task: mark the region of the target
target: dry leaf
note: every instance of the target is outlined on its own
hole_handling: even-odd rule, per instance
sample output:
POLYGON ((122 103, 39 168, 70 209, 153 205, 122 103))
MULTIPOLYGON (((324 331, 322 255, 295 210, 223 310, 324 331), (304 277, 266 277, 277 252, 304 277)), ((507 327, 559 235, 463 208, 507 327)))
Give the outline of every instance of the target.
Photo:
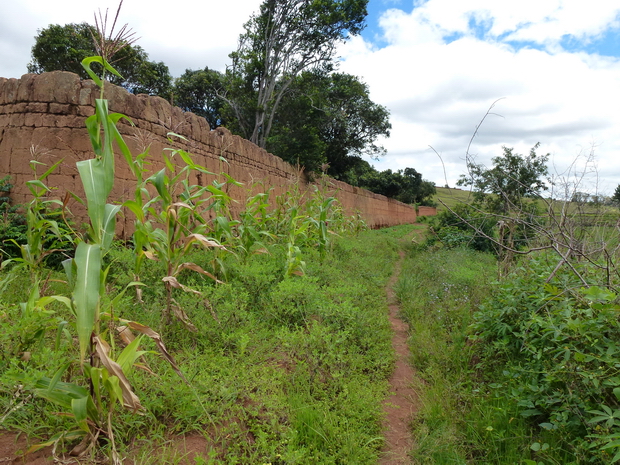
POLYGON ((198 265, 194 263, 184 263, 179 265, 176 270, 174 276, 184 269, 189 269, 195 271, 204 275, 212 279, 220 284, 225 284, 219 280, 211 273, 203 269, 198 265))
POLYGON ((198 331, 196 327, 195 327, 187 315, 178 305, 172 305, 172 309, 176 317, 191 331, 195 333, 199 332, 198 331))
POLYGON ((131 331, 127 326, 117 326, 116 329, 118 333, 121 340, 125 346, 129 345, 135 338, 135 337, 131 331))
POLYGON ((200 292, 186 286, 185 286, 178 282, 178 280, 173 276, 167 276, 163 278, 162 277, 162 281, 169 283, 172 287, 176 288, 181 289, 186 292, 190 292, 195 294, 198 295, 202 295, 200 292))
POLYGON ((155 342, 156 346, 163 357, 167 360, 178 375, 188 384, 189 384, 187 380, 172 357, 168 352, 166 347, 162 340, 160 335, 149 327, 133 321, 125 320, 121 320, 132 329, 141 333, 151 338, 155 342))
POLYGON ((142 409, 142 407, 138 398, 132 391, 131 386, 122 369, 118 363, 111 359, 108 355, 110 351, 110 346, 98 336, 94 336, 92 339, 95 345, 95 352, 110 375, 116 376, 119 380, 119 385, 120 385, 123 397, 123 403, 125 407, 135 411, 142 409))
POLYGON ((189 242, 197 241, 206 247, 211 247, 218 248, 226 250, 224 246, 215 241, 209 239, 201 234, 195 233, 187 236, 186 240, 189 244, 189 242))

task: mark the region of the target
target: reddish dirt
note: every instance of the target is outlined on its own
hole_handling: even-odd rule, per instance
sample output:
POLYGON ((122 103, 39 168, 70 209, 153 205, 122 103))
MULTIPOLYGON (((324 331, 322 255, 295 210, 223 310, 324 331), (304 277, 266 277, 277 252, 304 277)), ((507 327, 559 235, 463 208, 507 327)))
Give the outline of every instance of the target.
MULTIPOLYGON (((75 458, 58 456, 55 462, 52 446, 33 453, 24 455, 25 451, 32 445, 25 436, 16 433, 0 431, 0 465, 42 465, 59 464, 68 465, 110 463, 106 459, 96 460, 85 458, 75 458)), ((167 447, 165 451, 160 448, 152 451, 151 463, 166 463, 166 459, 158 459, 156 455, 175 457, 175 463, 182 465, 190 465, 196 463, 196 456, 206 459, 208 442, 206 438, 200 435, 190 435, 183 437, 178 437, 167 447)), ((122 464, 133 465, 134 461, 130 458, 125 458, 122 464)), ((143 458, 140 463, 145 463, 143 458)))
POLYGON ((391 394, 384 402, 385 417, 384 421, 385 443, 378 465, 399 465, 412 463, 407 453, 413 448, 413 441, 410 425, 418 407, 417 394, 411 386, 416 373, 408 362, 409 356, 409 351, 407 343, 409 325, 399 318, 399 307, 396 302, 394 287, 400 273, 404 252, 400 252, 400 259, 395 266, 395 269, 386 289, 389 307, 389 317, 393 331, 392 344, 396 354, 395 370, 390 379, 391 394))
POLYGON ((49 447, 25 456, 22 454, 29 449, 30 445, 26 437, 22 435, 0 431, 0 464, 5 465, 20 465, 24 464, 31 465, 45 465, 53 463, 52 452, 52 448, 49 447))

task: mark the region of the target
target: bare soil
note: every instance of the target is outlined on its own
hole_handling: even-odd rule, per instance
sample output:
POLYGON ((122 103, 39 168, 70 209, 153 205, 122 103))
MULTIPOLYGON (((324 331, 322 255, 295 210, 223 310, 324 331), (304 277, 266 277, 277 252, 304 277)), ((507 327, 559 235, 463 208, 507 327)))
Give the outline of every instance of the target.
MULTIPOLYGON (((102 457, 98 460, 88 456, 81 458, 71 457, 61 454, 54 456, 54 452, 51 446, 29 454, 24 454, 33 444, 22 434, 11 432, 0 431, 0 465, 42 465, 59 464, 66 465, 110 463, 106 458, 102 457)), ((195 464, 197 456, 207 459, 208 441, 203 435, 190 435, 182 437, 176 437, 165 446, 152 451, 148 459, 154 464, 166 463, 169 461, 165 457, 174 457, 174 463, 181 465, 188 465, 195 464)), ((133 465, 135 461, 131 458, 123 458, 123 465, 133 465)), ((141 458, 140 463, 150 463, 141 458)))
POLYGON ((35 465, 43 465, 53 463, 52 452, 52 448, 48 447, 28 455, 24 455, 31 445, 23 434, 19 434, 6 432, 0 430, 0 464, 5 465, 16 465, 20 464, 35 465))
POLYGON ((390 379, 391 394, 384 402, 384 410, 385 414, 384 423, 385 445, 378 465, 395 465, 410 464, 411 460, 408 455, 414 444, 410 426, 419 404, 417 395, 412 386, 412 382, 415 376, 415 371, 408 362, 409 356, 409 351, 407 343, 409 326, 399 316, 400 309, 395 295, 394 288, 400 274, 404 252, 400 252, 400 260, 395 264, 395 269, 386 289, 389 307, 389 319, 393 330, 392 345, 395 351, 396 359, 395 369, 390 379))

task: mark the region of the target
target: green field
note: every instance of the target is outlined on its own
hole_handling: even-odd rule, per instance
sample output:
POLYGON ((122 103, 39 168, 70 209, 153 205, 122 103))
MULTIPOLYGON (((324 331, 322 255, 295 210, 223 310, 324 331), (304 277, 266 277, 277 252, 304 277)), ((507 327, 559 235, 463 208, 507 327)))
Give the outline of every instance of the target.
POLYGON ((473 201, 473 197, 470 191, 456 188, 436 187, 437 193, 430 199, 437 204, 437 209, 438 213, 445 210, 446 206, 452 208, 460 203, 469 203, 473 201))

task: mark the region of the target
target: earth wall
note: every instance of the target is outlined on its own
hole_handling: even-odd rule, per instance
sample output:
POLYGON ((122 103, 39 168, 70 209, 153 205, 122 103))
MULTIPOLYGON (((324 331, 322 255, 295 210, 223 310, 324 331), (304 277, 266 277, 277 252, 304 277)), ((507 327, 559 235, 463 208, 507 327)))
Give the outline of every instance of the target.
MULTIPOLYGON (((45 181, 53 190, 48 196, 66 200, 78 226, 87 219, 85 208, 68 193, 83 197, 83 190, 75 162, 94 157, 84 119, 94 113, 95 100, 100 94, 100 89, 91 81, 81 81, 77 75, 65 71, 40 74, 27 74, 18 79, 0 78, 0 179, 9 174, 13 185, 10 194, 13 203, 27 203, 31 197, 25 182, 34 178, 31 161, 35 159, 38 175, 60 160, 60 165, 45 181)), ((155 173, 165 166, 161 155, 166 148, 181 148, 193 154, 195 162, 214 173, 225 173, 244 185, 229 187, 229 195, 236 200, 233 210, 242 208, 248 196, 272 187, 272 198, 287 191, 295 182, 309 196, 312 185, 304 173, 245 139, 233 135, 224 128, 211 129, 204 118, 183 111, 159 97, 131 94, 122 88, 108 84, 105 94, 110 110, 127 116, 131 122, 121 118, 119 129, 134 156, 148 149, 149 171, 155 173), (185 138, 169 137, 170 132, 185 138)), ((375 228, 416 222, 416 212, 413 207, 377 194, 331 179, 329 185, 348 215, 360 213, 368 225, 375 228)), ((116 183, 109 201, 120 202, 133 197, 136 183, 132 171, 119 151, 116 155, 116 183)), ((128 216, 118 220, 117 235, 126 238, 132 233, 133 219, 128 216)), ((191 182, 202 185, 210 184, 216 176, 198 174, 191 182)), ((425 210, 423 214, 434 214, 425 210)))

